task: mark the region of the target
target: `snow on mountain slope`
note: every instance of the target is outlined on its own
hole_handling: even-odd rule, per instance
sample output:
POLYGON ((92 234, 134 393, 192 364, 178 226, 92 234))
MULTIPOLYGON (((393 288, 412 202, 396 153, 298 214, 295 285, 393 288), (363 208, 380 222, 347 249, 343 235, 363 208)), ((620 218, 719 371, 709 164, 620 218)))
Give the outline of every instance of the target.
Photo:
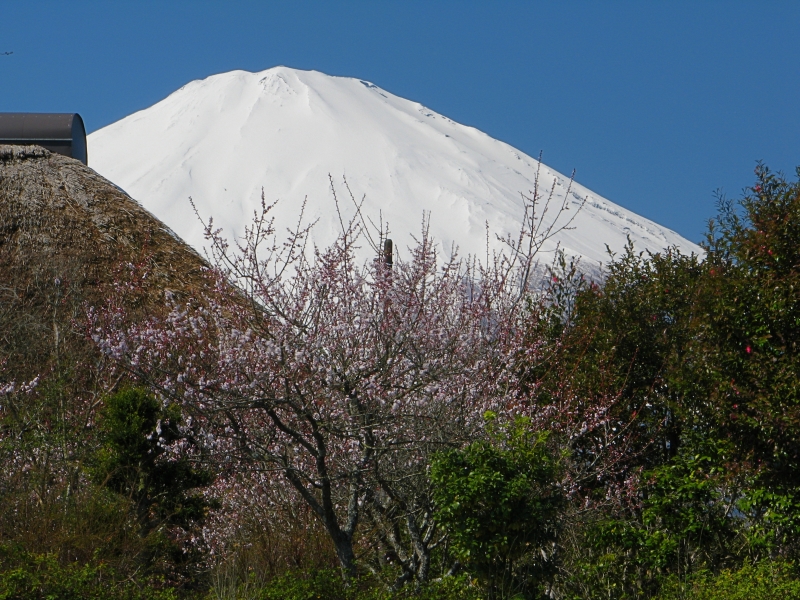
MULTIPOLYGON (((401 251, 419 234, 424 211, 430 213, 430 232, 447 252, 456 243, 461 255, 486 256, 486 222, 490 227, 492 249, 501 247, 494 236, 518 232, 523 210, 520 194, 533 190, 538 161, 502 142, 362 80, 278 67, 258 73, 235 71, 193 81, 160 102, 93 133, 88 139, 92 167, 122 188, 198 250, 204 246, 203 229, 187 200, 191 195, 201 215, 230 234, 240 235, 259 206, 263 186, 267 201, 280 200, 275 212, 280 228, 294 226, 303 198, 308 197, 306 217, 319 220, 313 234, 320 246, 333 240, 340 228, 328 177, 330 173, 339 187, 340 203, 348 217, 355 211, 340 184, 344 175, 357 198, 365 194, 364 213, 376 221, 380 214, 389 223, 392 238, 401 251)), ((584 196, 588 200, 569 231, 559 233, 558 242, 568 254, 583 257, 583 264, 590 270, 607 260, 606 243, 614 251, 621 251, 629 235, 637 249, 657 251, 674 244, 686 253, 701 249, 676 233, 611 202, 575 183, 567 205, 576 210, 584 196)), ((547 191, 555 184, 555 197, 560 204, 570 180, 542 164, 539 187, 547 191)), ((545 249, 553 251, 555 240, 545 249)))

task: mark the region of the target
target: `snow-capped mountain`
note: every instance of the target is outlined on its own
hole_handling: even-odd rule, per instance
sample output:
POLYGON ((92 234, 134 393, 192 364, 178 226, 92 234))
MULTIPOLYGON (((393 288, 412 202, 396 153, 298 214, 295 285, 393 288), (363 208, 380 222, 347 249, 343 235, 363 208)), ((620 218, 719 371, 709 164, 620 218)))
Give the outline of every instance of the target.
MULTIPOLYGON (((495 236, 518 233, 523 212, 522 193, 533 191, 538 161, 474 128, 462 125, 413 101, 400 98, 366 81, 280 67, 257 73, 234 71, 191 82, 160 102, 89 135, 90 166, 123 189, 199 251, 204 246, 203 227, 194 214, 188 198, 192 197, 201 216, 222 227, 228 235, 240 235, 259 207, 263 188, 267 201, 280 200, 275 212, 279 228, 295 226, 302 201, 307 198, 306 219, 319 221, 314 229, 314 242, 323 246, 341 231, 328 176, 332 175, 345 216, 354 214, 354 207, 341 184, 344 176, 357 199, 366 194, 362 212, 372 220, 388 222, 396 247, 401 251, 419 234, 424 212, 430 216, 430 232, 445 251, 457 244, 460 255, 486 256, 488 222, 491 249, 501 248, 495 236)), ((560 232, 557 241, 568 254, 581 257, 585 268, 592 270, 608 259, 606 245, 619 252, 629 236, 637 249, 657 251, 674 244, 686 253, 701 250, 680 235, 615 204, 574 182, 566 205, 574 211, 587 198, 571 229, 560 232)), ((569 179, 542 164, 539 189, 546 194, 555 185, 553 205, 560 205, 568 191, 569 179)), ((551 240, 546 250, 553 251, 557 240, 551 240)))

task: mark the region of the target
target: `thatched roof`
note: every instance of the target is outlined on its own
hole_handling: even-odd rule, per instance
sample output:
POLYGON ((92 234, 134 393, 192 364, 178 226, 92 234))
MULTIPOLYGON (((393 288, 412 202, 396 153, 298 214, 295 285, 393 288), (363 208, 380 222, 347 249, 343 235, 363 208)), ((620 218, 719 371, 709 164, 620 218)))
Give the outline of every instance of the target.
POLYGON ((37 270, 41 267, 64 265, 74 277, 76 267, 85 284, 107 284, 113 267, 122 260, 136 260, 148 255, 158 287, 184 291, 195 286, 206 263, 194 250, 178 238, 162 223, 121 190, 82 163, 35 146, 0 146, 0 269, 17 268, 37 270))
MULTIPOLYGON (((145 290, 132 309, 140 315, 163 309, 166 290, 178 297, 196 297, 206 282, 203 274, 207 264, 197 253, 124 192, 79 161, 52 153, 38 146, 0 146, 0 362, 5 358, 9 370, 32 372, 39 370, 42 352, 51 354, 64 337, 63 330, 91 304, 102 304, 116 281, 126 278, 125 263, 146 264, 149 273, 145 290)), ((0 371, 0 382, 10 377, 0 371)))

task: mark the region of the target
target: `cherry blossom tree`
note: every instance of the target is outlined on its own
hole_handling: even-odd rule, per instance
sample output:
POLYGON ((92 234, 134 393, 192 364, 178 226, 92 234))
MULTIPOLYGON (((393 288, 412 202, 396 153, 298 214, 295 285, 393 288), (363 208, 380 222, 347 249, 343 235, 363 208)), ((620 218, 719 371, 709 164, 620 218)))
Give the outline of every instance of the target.
POLYGON ((425 226, 408 256, 383 251, 387 232, 381 227, 373 238, 357 204, 356 219, 342 222, 341 236, 327 250, 309 246, 310 226, 299 225, 281 240, 265 202, 242 239, 232 246, 209 221, 207 232, 213 259, 213 291, 200 300, 174 306, 168 317, 124 327, 121 304, 112 303, 94 314, 93 337, 103 350, 170 401, 180 402, 197 421, 223 472, 247 472, 264 486, 285 484, 313 511, 329 535, 346 578, 356 574, 356 534, 359 524, 367 523, 364 545, 374 558, 362 561, 377 570, 389 563, 399 569, 396 584, 429 578, 431 553, 444 536, 436 527, 427 470, 434 452, 462 445, 481 436, 486 410, 503 417, 537 412, 536 424, 546 424, 554 406, 541 407, 532 399, 536 389, 522 378, 521 361, 534 364, 545 345, 528 324, 543 296, 529 294, 541 246, 574 218, 561 219, 567 200, 543 226, 554 193, 540 195, 538 188, 523 198, 526 208, 519 238, 505 237, 509 253, 487 257, 486 264, 452 255, 442 260, 425 226), (373 249, 376 259, 358 262, 364 247, 373 249))

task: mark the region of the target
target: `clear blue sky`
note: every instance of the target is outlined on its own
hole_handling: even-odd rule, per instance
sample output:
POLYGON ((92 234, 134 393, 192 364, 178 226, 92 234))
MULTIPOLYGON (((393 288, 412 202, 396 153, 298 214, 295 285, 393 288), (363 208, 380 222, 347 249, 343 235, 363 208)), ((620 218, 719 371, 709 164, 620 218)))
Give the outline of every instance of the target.
POLYGON ((534 156, 544 152, 544 162, 566 174, 576 168, 578 181, 602 195, 699 242, 715 209, 713 191, 720 188, 734 198, 752 181, 756 159, 791 175, 800 161, 800 2, 672 1, 610 2, 471 2, 467 1, 277 2, 255 1, 63 2, 0 0, 0 52, 14 52, 0 58, 0 111, 80 111, 90 132, 154 103, 192 79, 234 69, 259 70, 281 65, 367 79, 398 95, 417 101, 462 123, 472 125, 534 156))

